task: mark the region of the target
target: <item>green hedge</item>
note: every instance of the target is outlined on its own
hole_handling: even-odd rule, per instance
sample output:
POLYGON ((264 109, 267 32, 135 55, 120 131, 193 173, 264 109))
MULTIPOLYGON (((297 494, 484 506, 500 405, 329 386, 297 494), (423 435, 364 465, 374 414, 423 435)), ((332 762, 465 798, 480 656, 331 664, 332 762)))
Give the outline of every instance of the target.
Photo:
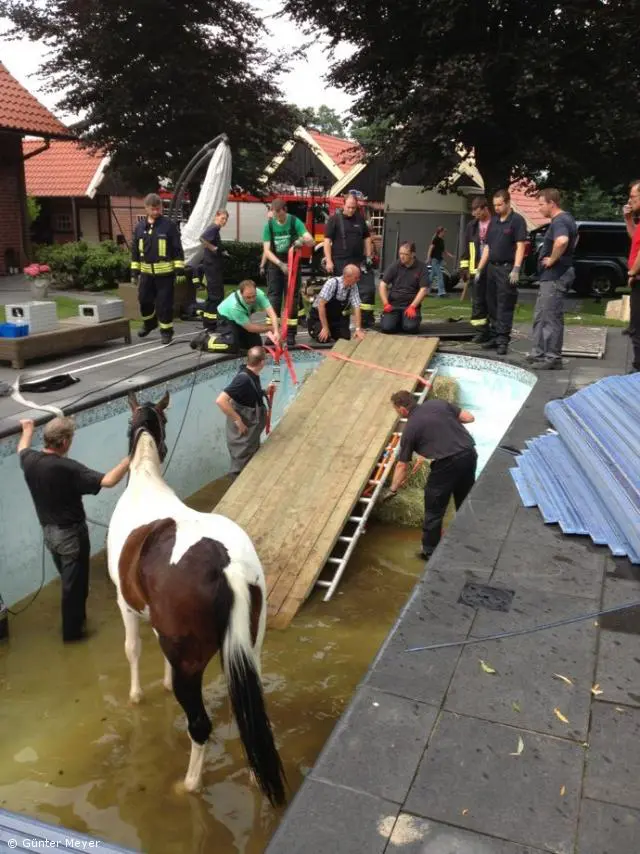
POLYGON ((231 284, 236 284, 245 279, 252 279, 257 282, 259 281, 259 269, 263 248, 262 243, 257 243, 230 241, 224 241, 224 249, 229 252, 230 257, 224 259, 224 282, 231 284))
POLYGON ((42 264, 48 264, 51 269, 52 284, 56 287, 64 289, 98 291, 116 288, 119 282, 130 281, 130 254, 120 249, 114 241, 106 241, 93 245, 81 241, 72 243, 49 245, 39 245, 34 248, 35 261, 42 264))

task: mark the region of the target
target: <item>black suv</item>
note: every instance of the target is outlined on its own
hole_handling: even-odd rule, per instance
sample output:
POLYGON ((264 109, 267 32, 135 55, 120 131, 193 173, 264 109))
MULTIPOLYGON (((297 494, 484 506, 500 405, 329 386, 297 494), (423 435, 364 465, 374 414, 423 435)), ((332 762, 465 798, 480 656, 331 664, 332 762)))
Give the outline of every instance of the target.
MULTIPOLYGON (((630 246, 630 241, 625 224, 621 222, 604 222, 578 221, 578 240, 574 254, 574 267, 576 275, 573 288, 580 296, 593 295, 597 297, 614 296, 616 289, 627 286, 627 262, 630 246)), ((531 283, 536 283, 538 274, 537 263, 539 250, 542 245, 545 233, 548 226, 544 225, 531 231, 529 235, 529 246, 525 260, 523 273, 526 280, 531 283)))

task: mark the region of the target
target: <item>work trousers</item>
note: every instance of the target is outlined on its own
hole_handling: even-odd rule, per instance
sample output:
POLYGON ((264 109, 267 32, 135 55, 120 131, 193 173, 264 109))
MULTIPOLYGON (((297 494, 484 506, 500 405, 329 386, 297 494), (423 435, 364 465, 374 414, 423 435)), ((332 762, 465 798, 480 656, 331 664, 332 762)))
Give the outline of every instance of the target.
POLYGON ((420 331, 421 315, 419 310, 414 318, 407 317, 404 313, 405 309, 394 309, 390 312, 382 312, 380 319, 380 332, 389 334, 393 333, 402 332, 409 334, 416 334, 420 331))
POLYGON ((224 317, 220 317, 215 334, 207 330, 198 334, 192 341, 191 346, 195 349, 200 349, 204 351, 227 353, 237 353, 248 350, 255 346, 259 346, 263 344, 260 334, 249 332, 238 324, 224 317))
POLYGON ((175 274, 157 276, 141 273, 139 277, 138 288, 138 294, 141 317, 147 330, 155 329, 159 324, 161 331, 173 330, 173 311, 175 274))
POLYGON ((511 336, 513 321, 513 316, 518 297, 517 285, 512 285, 509 280, 509 275, 513 267, 510 263, 506 264, 489 262, 487 272, 487 288, 486 293, 491 334, 498 345, 508 345, 511 336))
POLYGON ((477 333, 487 340, 490 336, 490 330, 488 316, 487 289, 487 273, 485 268, 473 283, 472 288, 472 306, 471 323, 477 333))
POLYGON ((89 576, 90 542, 86 522, 74 525, 62 527, 54 525, 47 525, 43 527, 45 543, 51 555, 62 582, 61 612, 62 616, 62 632, 64 641, 72 641, 81 637, 86 617, 86 602, 89 590, 89 576))
POLYGON ((231 401, 233 407, 249 430, 244 434, 240 433, 234 421, 228 417, 226 424, 226 435, 227 445, 231 459, 231 465, 229 474, 235 477, 241 472, 260 448, 261 436, 266 424, 267 409, 263 406, 248 407, 231 401))
MULTIPOLYGON (((267 262, 267 295, 272 307, 280 319, 281 313, 286 296, 288 275, 271 262, 267 262)), ((295 292, 292 307, 292 312, 287 322, 287 336, 289 343, 294 343, 300 321, 306 321, 306 316, 300 291, 300 274, 299 270, 295 285, 295 292)), ((285 264, 288 259, 284 259, 285 264)))
POLYGON ((432 462, 429 476, 424 489, 425 516, 423 525, 422 548, 424 554, 430 556, 438 545, 442 535, 442 524, 451 497, 453 496, 457 511, 474 485, 477 460, 477 452, 473 448, 442 459, 432 462))
MULTIPOLYGON (((363 328, 373 328, 375 321, 374 313, 375 307, 375 275, 373 270, 366 272, 362 272, 357 286, 361 302, 361 308, 362 324, 363 328)), ((333 258, 334 266, 334 276, 342 276, 345 266, 352 264, 360 268, 364 259, 364 255, 359 258, 333 258)))
POLYGON ((636 279, 631 288, 630 303, 630 334, 633 350, 633 368, 640 371, 640 277, 636 279))
POLYGON ((565 296, 576 275, 571 267, 564 275, 554 280, 540 281, 534 314, 533 329, 533 346, 530 354, 538 359, 556 362, 561 360, 564 334, 564 306, 565 296))
MULTIPOLYGON (((350 319, 348 315, 341 315, 337 317, 328 316, 327 318, 331 339, 336 341, 340 339, 350 340, 351 336, 350 329, 350 319)), ((312 307, 309 314, 308 323, 308 331, 311 338, 317 340, 322 327, 318 310, 317 308, 312 307)))
POLYGON ((222 258, 218 259, 206 260, 203 265, 207 291, 207 297, 202 315, 204 328, 215 332, 217 321, 217 312, 218 306, 224 298, 224 288, 223 267, 222 258))

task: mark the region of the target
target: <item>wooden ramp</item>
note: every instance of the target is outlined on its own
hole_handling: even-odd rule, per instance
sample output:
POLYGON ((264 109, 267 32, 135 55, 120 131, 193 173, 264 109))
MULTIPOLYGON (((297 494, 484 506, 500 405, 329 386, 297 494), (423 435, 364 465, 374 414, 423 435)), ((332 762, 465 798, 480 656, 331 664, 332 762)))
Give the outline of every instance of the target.
MULTIPOLYGON (((262 561, 267 580, 269 626, 286 628, 313 588, 333 548, 397 422, 397 416, 390 403, 390 395, 399 388, 414 392, 422 385, 415 379, 396 375, 327 357, 308 379, 272 434, 214 510, 234 520, 249 534, 262 561)), ((415 338, 368 333, 364 341, 339 341, 334 349, 337 353, 386 368, 422 376, 438 346, 438 338, 415 338)))

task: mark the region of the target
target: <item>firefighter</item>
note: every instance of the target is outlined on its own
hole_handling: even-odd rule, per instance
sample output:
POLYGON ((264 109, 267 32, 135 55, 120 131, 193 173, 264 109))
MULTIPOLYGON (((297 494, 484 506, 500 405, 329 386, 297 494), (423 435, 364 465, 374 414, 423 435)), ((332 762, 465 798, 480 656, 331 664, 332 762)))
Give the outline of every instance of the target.
POLYGON ((155 194, 148 194, 144 200, 146 218, 137 224, 133 234, 131 267, 132 283, 137 284, 141 317, 144 324, 138 335, 142 339, 159 326, 162 343, 169 344, 173 337, 174 284, 177 276, 183 280, 185 268, 184 256, 178 227, 169 219, 161 214, 162 205, 160 197, 155 194))
MULTIPOLYGON (((288 269, 287 264, 290 246, 300 247, 303 243, 309 246, 314 246, 314 240, 301 220, 287 212, 285 203, 279 198, 272 202, 271 208, 273 215, 268 219, 263 232, 263 242, 264 256, 267 262, 267 294, 276 316, 280 315, 286 294, 288 269)), ((293 316, 288 318, 287 346, 295 346, 299 319, 304 313, 300 292, 300 277, 298 272, 293 303, 293 316)))
POLYGON ((342 275, 327 279, 322 289, 314 301, 309 316, 308 324, 309 336, 325 344, 328 340, 351 339, 349 317, 352 309, 355 316, 355 338, 363 340, 361 303, 358 286, 361 273, 360 267, 354 264, 350 264, 344 267, 342 275))
POLYGON ((509 190, 498 190, 493 197, 494 215, 491 220, 487 234, 487 240, 480 263, 477 269, 475 279, 479 279, 486 267, 487 271, 487 299, 490 329, 489 338, 482 345, 483 349, 496 349, 497 355, 507 355, 511 335, 514 311, 518 296, 518 284, 521 266, 523 261, 527 236, 526 222, 523 217, 511 208, 509 190))
POLYGON ((473 218, 466 228, 460 266, 460 273, 462 281, 466 283, 471 276, 473 281, 472 290, 472 307, 471 324, 477 331, 472 343, 482 344, 490 339, 490 331, 488 317, 486 268, 476 280, 475 276, 486 242, 488 229, 491 219, 491 212, 486 197, 477 195, 472 202, 471 209, 473 218))
POLYGON ((421 305, 429 290, 429 285, 427 269, 425 264, 417 260, 415 243, 404 241, 399 248, 399 260, 395 262, 383 273, 379 288, 383 309, 380 324, 381 333, 403 332, 413 334, 419 334, 421 319, 421 305))
POLYGON ((261 334, 269 335, 271 342, 279 343, 276 314, 267 297, 261 289, 257 288, 253 280, 243 280, 235 292, 226 297, 218 306, 218 317, 216 333, 212 333, 206 329, 191 340, 191 348, 205 351, 224 353, 235 353, 248 350, 256 346, 262 346, 261 334), (266 311, 268 318, 263 322, 252 322, 251 315, 259 311, 266 311))
POLYGON ((325 227, 324 248, 325 265, 329 275, 340 276, 347 264, 354 264, 361 267, 363 273, 358 284, 361 304, 363 327, 372 327, 374 323, 375 293, 375 282, 372 258, 373 254, 371 233, 367 222, 358 208, 358 201, 354 193, 350 193, 345 197, 344 207, 329 218, 325 227))
POLYGON ((224 297, 223 258, 229 255, 223 248, 220 237, 220 230, 228 223, 228 212, 224 210, 217 210, 213 222, 200 237, 200 241, 204 248, 203 264, 207 290, 207 298, 202 315, 204 328, 214 332, 216 328, 218 306, 224 297))

